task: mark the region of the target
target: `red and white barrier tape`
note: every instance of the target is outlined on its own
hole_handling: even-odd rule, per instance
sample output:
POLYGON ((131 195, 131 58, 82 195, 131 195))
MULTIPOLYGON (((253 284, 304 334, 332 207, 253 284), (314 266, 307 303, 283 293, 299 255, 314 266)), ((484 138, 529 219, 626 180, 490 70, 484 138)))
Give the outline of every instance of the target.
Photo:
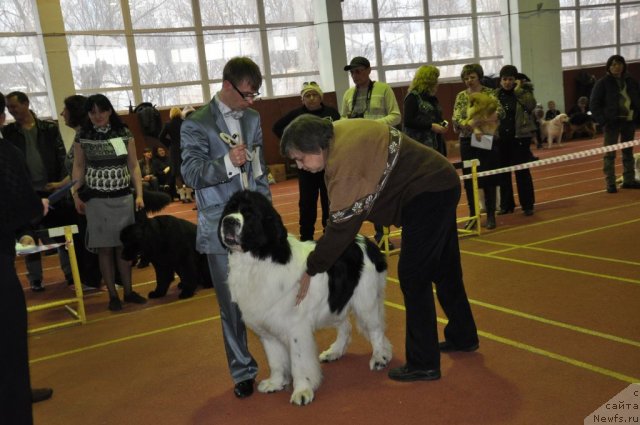
MULTIPOLYGON (((519 164, 512 166, 499 168, 476 173, 478 178, 491 175, 537 167, 544 165, 568 161, 569 160, 587 157, 608 152, 629 148, 640 145, 640 139, 637 140, 614 144, 604 147, 597 148, 549 158, 525 163, 519 164)), ((471 179, 473 175, 469 174, 460 176, 461 180, 471 179)), ((465 161, 465 168, 467 168, 467 163, 471 161, 465 161)))

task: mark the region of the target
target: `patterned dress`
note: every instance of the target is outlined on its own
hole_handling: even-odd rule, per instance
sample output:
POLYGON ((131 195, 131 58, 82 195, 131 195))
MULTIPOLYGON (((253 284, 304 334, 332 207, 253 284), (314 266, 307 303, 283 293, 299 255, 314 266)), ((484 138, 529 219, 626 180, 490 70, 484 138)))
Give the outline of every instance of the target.
POLYGON ((86 202, 87 233, 86 246, 90 249, 121 246, 120 231, 125 227, 134 222, 134 204, 131 192, 131 176, 128 166, 128 144, 134 142, 131 132, 125 127, 115 131, 109 125, 105 128, 81 129, 76 136, 75 142, 80 144, 85 156, 85 181, 84 188, 79 192, 81 199, 86 202))
POLYGON ((93 128, 89 130, 83 129, 76 136, 75 143, 80 143, 85 155, 86 170, 85 175, 85 184, 91 197, 106 198, 119 197, 130 193, 131 179, 128 167, 128 153, 127 149, 128 143, 133 141, 133 137, 128 128, 124 127, 119 130, 112 130, 110 126, 103 128, 93 128))

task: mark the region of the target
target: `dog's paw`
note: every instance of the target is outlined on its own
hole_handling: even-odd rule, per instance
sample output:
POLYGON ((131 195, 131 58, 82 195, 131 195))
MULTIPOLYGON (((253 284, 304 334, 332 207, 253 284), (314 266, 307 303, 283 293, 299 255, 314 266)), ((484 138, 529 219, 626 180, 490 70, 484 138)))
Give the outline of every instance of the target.
POLYGON ((148 293, 148 298, 152 299, 157 298, 165 297, 166 293, 162 293, 156 290, 155 290, 148 293))
POLYGON ((271 393, 283 390, 287 383, 280 379, 270 379, 272 378, 261 381, 258 385, 257 388, 259 392, 264 393, 271 393))
POLYGON ((382 357, 378 358, 374 357, 372 357, 369 364, 370 370, 375 371, 384 370, 382 369, 386 368, 389 363, 391 359, 390 358, 382 357))
POLYGON ((374 351, 369 363, 370 370, 374 371, 378 371, 384 369, 388 365, 392 358, 392 349, 390 344, 387 340, 382 347, 374 351))
POLYGON ((313 401, 314 397, 314 391, 310 388, 306 388, 302 390, 294 391, 290 399, 291 403, 299 406, 303 406, 309 404, 313 401))
POLYGON ((319 361, 325 363, 335 361, 341 358, 343 354, 335 352, 330 349, 327 349, 319 355, 319 361))
POLYGON ((187 299, 193 297, 195 291, 183 289, 180 293, 178 297, 180 298, 178 299, 187 299))

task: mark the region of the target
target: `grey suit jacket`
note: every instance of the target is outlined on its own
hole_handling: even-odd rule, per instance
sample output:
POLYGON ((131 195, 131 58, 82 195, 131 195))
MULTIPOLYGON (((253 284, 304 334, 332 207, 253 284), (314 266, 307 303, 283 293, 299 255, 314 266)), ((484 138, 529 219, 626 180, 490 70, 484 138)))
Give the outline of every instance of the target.
MULTIPOLYGON (((181 170, 185 183, 196 190, 196 200, 198 209, 197 250, 202 253, 213 254, 227 254, 226 248, 221 244, 218 235, 218 226, 223 209, 230 198, 235 192, 242 190, 241 175, 229 176, 223 159, 229 151, 229 146, 223 142, 220 136, 221 132, 229 134, 229 130, 219 109, 213 99, 209 103, 190 115, 181 128, 182 165, 181 170)), ((247 109, 240 121, 244 142, 250 152, 255 154, 252 162, 247 162, 244 167, 248 175, 249 185, 248 189, 258 191, 271 199, 263 151, 262 131, 258 112, 252 109, 247 109), (259 177, 255 172, 259 163, 262 173, 259 177)))

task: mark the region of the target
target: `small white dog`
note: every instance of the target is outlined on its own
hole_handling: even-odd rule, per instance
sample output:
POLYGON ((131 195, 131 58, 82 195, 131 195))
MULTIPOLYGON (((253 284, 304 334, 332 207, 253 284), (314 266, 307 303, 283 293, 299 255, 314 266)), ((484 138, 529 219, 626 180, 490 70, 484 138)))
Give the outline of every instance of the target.
POLYGON ((546 138, 548 144, 548 148, 551 148, 554 141, 555 140, 558 145, 562 147, 562 139, 564 128, 565 123, 569 121, 567 114, 561 113, 554 118, 550 120, 541 120, 541 132, 543 141, 546 138))

